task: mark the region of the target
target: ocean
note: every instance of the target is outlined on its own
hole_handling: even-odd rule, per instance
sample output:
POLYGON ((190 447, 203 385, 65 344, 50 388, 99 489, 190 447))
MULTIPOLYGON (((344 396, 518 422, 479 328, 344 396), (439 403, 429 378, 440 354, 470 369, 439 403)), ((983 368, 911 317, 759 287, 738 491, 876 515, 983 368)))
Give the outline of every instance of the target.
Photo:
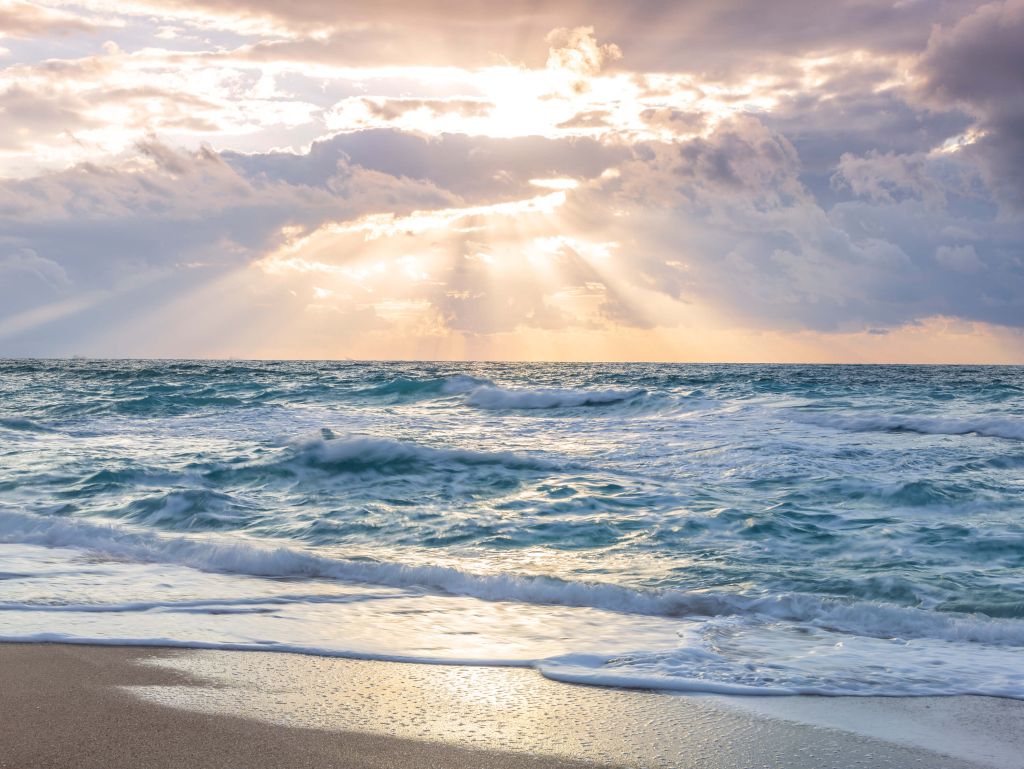
POLYGON ((386 660, 531 667, 546 678, 573 683, 739 694, 915 695, 969 693, 1024 698, 1024 367, 9 360, 0 362, 0 638, 265 650, 386 660))

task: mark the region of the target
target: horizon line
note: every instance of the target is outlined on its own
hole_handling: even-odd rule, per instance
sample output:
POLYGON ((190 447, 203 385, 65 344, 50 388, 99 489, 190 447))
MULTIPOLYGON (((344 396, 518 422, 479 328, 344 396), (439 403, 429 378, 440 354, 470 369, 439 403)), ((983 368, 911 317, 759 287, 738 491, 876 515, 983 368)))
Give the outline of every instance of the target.
POLYGON ((371 359, 337 358, 201 357, 121 356, 20 356, 0 355, 0 361, 122 362, 126 361, 149 362, 256 363, 346 363, 369 364, 501 364, 546 365, 656 365, 679 366, 687 365, 738 366, 831 366, 840 367, 863 366, 936 367, 963 366, 1023 368, 1024 361, 1015 363, 950 361, 946 362, 914 362, 852 361, 812 362, 795 360, 788 361, 670 360, 550 360, 469 358, 463 359, 393 358, 371 359))

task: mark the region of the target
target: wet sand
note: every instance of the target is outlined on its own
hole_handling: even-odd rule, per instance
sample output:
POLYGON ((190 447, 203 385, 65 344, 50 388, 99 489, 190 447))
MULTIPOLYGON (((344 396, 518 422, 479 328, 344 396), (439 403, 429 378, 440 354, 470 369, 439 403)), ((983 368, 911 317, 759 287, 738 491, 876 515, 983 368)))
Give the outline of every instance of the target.
POLYGON ((954 769, 1023 767, 1024 703, 986 698, 738 698, 672 695, 568 685, 545 680, 532 670, 414 665, 265 653, 43 644, 0 644, 0 766, 12 769, 118 769, 122 767, 268 768, 275 767, 422 767, 540 769, 597 766, 734 768, 747 767, 845 767, 954 769))

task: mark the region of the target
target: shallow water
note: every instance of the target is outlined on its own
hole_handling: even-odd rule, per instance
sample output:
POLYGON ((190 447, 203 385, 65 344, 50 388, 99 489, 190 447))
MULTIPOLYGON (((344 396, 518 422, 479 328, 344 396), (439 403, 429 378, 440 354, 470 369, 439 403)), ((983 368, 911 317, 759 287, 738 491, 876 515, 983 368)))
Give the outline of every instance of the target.
POLYGON ((0 373, 0 636, 301 650, 332 655, 533 666, 550 678, 575 682, 725 692, 868 694, 982 693, 1024 698, 1024 369, 990 367, 220 362, 5 361, 0 373))

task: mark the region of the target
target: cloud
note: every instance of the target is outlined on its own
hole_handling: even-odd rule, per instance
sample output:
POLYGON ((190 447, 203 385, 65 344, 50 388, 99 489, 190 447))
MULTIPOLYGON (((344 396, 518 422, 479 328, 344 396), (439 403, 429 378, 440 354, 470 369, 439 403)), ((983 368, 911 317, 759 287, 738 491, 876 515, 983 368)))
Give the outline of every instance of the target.
POLYGON ((588 138, 551 139, 537 136, 530 136, 507 139, 451 134, 429 137, 392 130, 370 130, 341 134, 314 143, 307 153, 257 153, 249 155, 227 152, 224 156, 226 161, 246 174, 311 186, 324 186, 332 179, 339 162, 394 176, 429 182, 467 200, 485 202, 533 195, 530 179, 563 177, 596 178, 604 171, 631 156, 630 148, 605 144, 588 138))
POLYGON ((140 145, 138 153, 122 163, 107 165, 86 164, 29 179, 0 181, 0 254, 7 286, 35 286, 28 301, 3 303, 0 317, 7 317, 27 302, 40 306, 62 294, 84 296, 99 292, 97 302, 119 301, 119 286, 130 292, 159 280, 165 285, 164 301, 203 282, 250 264, 281 242, 287 232, 313 230, 325 221, 352 218, 375 210, 400 211, 451 204, 455 197, 429 183, 403 179, 342 163, 336 164, 326 185, 319 187, 245 176, 209 148, 189 153, 152 141, 140 145))
POLYGON ((21 0, 3 0, 0 4, 0 38, 26 38, 46 34, 63 34, 92 31, 96 28, 93 22, 79 15, 59 10, 32 2, 25 2, 21 0))
POLYGON ((557 125, 558 128, 571 129, 604 129, 610 127, 608 119, 611 113, 607 110, 597 109, 599 110, 588 110, 577 113, 567 120, 563 121, 557 125))
MULTIPOLYGON (((613 35, 628 65, 642 71, 688 70, 709 73, 739 69, 755 59, 853 48, 914 53, 923 47, 933 24, 949 23, 981 4, 981 0, 935 0, 931 2, 893 2, 889 0, 840 0, 825 4, 809 4, 801 0, 780 0, 769 5, 759 0, 721 0, 715 3, 638 0, 626 6, 615 0, 564 0, 558 3, 537 3, 532 0, 508 0, 498 9, 476 0, 394 0, 384 3, 350 3, 342 15, 330 0, 284 3, 273 0, 135 0, 133 6, 170 18, 191 18, 197 23, 233 28, 246 25, 301 39, 299 46, 284 43, 264 51, 272 58, 301 55, 309 60, 342 62, 348 65, 437 64, 476 67, 509 61, 538 67, 550 55, 543 36, 552 29, 594 28, 599 36, 613 35)), ((118 3, 81 0, 105 8, 116 8, 118 3)))
POLYGON ((64 167, 81 161, 105 158, 129 149, 143 136, 150 134, 193 139, 236 137, 309 123, 317 108, 303 100, 262 93, 263 80, 258 72, 241 72, 236 69, 207 67, 200 61, 160 51, 129 55, 115 45, 103 53, 70 60, 47 60, 31 64, 17 63, 0 71, 0 152, 20 175, 29 175, 43 168, 64 167))
POLYGON ((797 179, 799 158, 791 143, 783 135, 769 131, 756 117, 739 117, 723 125, 708 138, 698 138, 682 144, 679 153, 681 162, 673 170, 685 181, 681 189, 694 200, 714 198, 721 205, 724 197, 733 200, 742 199, 760 208, 778 206, 789 200, 801 197, 804 193, 797 179))
POLYGON ((841 157, 832 180, 835 185, 849 188, 855 195, 879 202, 895 203, 899 199, 912 198, 938 203, 945 202, 945 193, 941 184, 928 173, 929 157, 923 153, 898 155, 892 152, 881 154, 876 151, 871 151, 860 157, 845 152, 841 157))
POLYGON ((800 159, 790 143, 749 116, 723 125, 707 137, 683 143, 675 150, 650 146, 598 189, 583 192, 576 204, 592 211, 615 209, 628 213, 620 218, 621 227, 639 234, 632 241, 622 232, 595 229, 602 236, 627 242, 632 281, 682 300, 710 304, 742 324, 793 330, 806 329, 827 332, 892 327, 939 315, 1024 327, 1024 272, 1018 244, 1022 235, 1019 223, 998 220, 992 208, 956 197, 955 185, 941 187, 922 158, 885 155, 845 158, 837 176, 859 199, 843 200, 826 208, 800 183, 800 159), (962 233, 974 233, 977 241, 965 247, 962 233))
POLYGON ((1024 0, 988 3, 953 24, 935 29, 915 71, 921 79, 921 91, 933 106, 949 108, 961 107, 975 119, 974 132, 964 140, 962 151, 979 159, 992 189, 1004 204, 1015 209, 1024 209, 1024 78, 1020 77, 1024 69, 1024 0))
POLYGON ((607 64, 622 58, 621 48, 614 44, 598 44, 592 26, 570 28, 557 28, 550 32, 546 38, 550 46, 546 64, 548 69, 566 71, 583 78, 599 74, 607 64))
POLYGON ((767 127, 784 135, 797 151, 801 160, 801 179, 819 198, 832 200, 834 191, 831 181, 843 156, 862 157, 870 155, 925 155, 970 127, 972 120, 958 110, 924 109, 898 74, 903 66, 897 58, 864 55, 849 59, 841 57, 825 66, 814 66, 805 72, 810 84, 804 78, 778 86, 780 98, 773 107, 758 116, 767 127))
POLYGON ((1024 2, 847 0, 817 5, 796 0, 699 2, 576 0, 554 3, 512 0, 498 9, 470 0, 349 4, 343 14, 328 0, 283 4, 270 0, 56 0, 45 7, 23 2, 0 4, 0 23, 9 52, 0 79, 0 349, 30 351, 100 339, 107 345, 169 332, 175 317, 196 313, 190 344, 201 336, 199 318, 217 317, 241 335, 294 335, 329 350, 331 339, 353 343, 362 331, 396 350, 408 338, 491 340, 609 333, 648 334, 729 327, 774 334, 843 334, 868 345, 894 345, 923 329, 1023 324, 1024 87, 1020 79, 1024 2), (84 33, 102 26, 110 41, 84 33))
POLYGON ((461 117, 476 117, 486 115, 494 107, 491 102, 481 99, 476 100, 464 99, 421 99, 413 98, 379 99, 364 98, 363 102, 374 116, 387 120, 393 120, 410 112, 419 111, 425 111, 435 114, 453 113, 461 117))
POLYGON ((973 245, 967 244, 965 245, 941 245, 936 252, 936 260, 945 267, 958 272, 975 272, 984 268, 984 264, 980 259, 973 245))
POLYGON ((52 94, 30 90, 18 84, 13 84, 0 92, 0 145, 9 152, 33 149, 41 141, 53 141, 58 137, 65 137, 82 128, 100 125, 86 114, 90 106, 87 101, 77 96, 66 98, 53 98, 52 94))
POLYGON ((655 128, 666 128, 671 134, 686 133, 694 134, 699 132, 707 125, 707 115, 697 110, 686 110, 669 107, 644 109, 640 114, 640 118, 648 125, 655 128))
MULTIPOLYGON (((432 139, 386 131, 342 135, 314 145, 308 153, 224 154, 205 148, 188 152, 151 139, 141 143, 135 152, 117 163, 79 165, 65 171, 0 181, 0 228, 5 282, 25 300, 5 303, 0 314, 0 342, 25 345, 59 335, 67 343, 99 333, 124 316, 155 311, 150 302, 169 303, 254 263, 284 244, 325 227, 376 215, 382 232, 390 231, 389 221, 402 229, 387 237, 405 241, 396 254, 427 250, 452 219, 442 217, 439 231, 425 230, 415 247, 400 217, 418 210, 477 211, 456 226, 471 232, 488 225, 488 204, 498 213, 524 211, 549 228, 547 204, 521 205, 521 199, 563 199, 565 192, 540 190, 531 182, 538 178, 597 178, 609 165, 629 155, 625 150, 582 139, 551 140, 535 137, 505 140, 450 135, 432 139)), ((467 267, 449 266, 435 273, 438 284, 411 282, 408 294, 389 295, 387 288, 373 300, 324 294, 311 304, 325 323, 341 314, 379 325, 402 301, 412 308, 433 306, 440 324, 448 329, 490 334, 524 324, 556 329, 580 322, 551 303, 550 293, 585 282, 583 277, 563 276, 549 286, 534 285, 535 276, 509 271, 501 284, 481 287, 486 273, 467 267)), ((360 255, 369 232, 356 228, 343 252, 360 255)), ((501 237, 513 252, 521 223, 510 217, 501 237)), ((389 240, 382 258, 395 259, 395 244, 389 240)))

